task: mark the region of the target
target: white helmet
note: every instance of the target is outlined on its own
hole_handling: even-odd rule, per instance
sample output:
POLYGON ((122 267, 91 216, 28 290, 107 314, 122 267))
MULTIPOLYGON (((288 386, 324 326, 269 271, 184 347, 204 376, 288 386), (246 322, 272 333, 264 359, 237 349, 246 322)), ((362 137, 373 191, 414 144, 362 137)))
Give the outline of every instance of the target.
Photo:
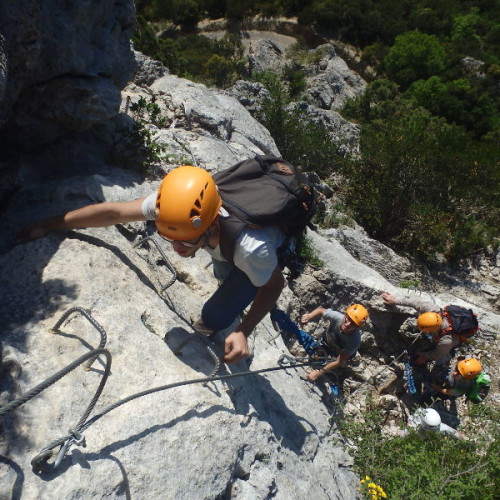
POLYGON ((431 408, 427 408, 421 418, 421 425, 423 429, 431 431, 437 431, 440 429, 441 419, 440 415, 436 410, 431 408))

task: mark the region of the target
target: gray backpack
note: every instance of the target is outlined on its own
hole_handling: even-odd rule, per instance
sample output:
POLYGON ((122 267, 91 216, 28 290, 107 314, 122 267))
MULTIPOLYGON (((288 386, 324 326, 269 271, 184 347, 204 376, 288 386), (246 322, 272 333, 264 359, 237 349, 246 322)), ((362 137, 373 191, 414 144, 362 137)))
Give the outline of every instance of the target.
POLYGON ((315 190, 302 173, 290 163, 280 158, 268 154, 243 161, 213 176, 223 201, 223 206, 230 213, 230 218, 220 218, 221 232, 220 246, 222 254, 227 260, 232 261, 235 243, 239 234, 244 227, 279 226, 287 236, 299 236, 310 222, 315 212, 317 203, 315 190))

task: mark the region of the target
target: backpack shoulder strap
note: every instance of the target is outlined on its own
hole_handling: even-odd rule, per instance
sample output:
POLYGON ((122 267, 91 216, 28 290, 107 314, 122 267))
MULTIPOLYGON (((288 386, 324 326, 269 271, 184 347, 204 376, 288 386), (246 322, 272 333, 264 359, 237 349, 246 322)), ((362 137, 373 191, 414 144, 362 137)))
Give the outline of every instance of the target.
POLYGON ((220 230, 219 237, 219 246, 223 257, 229 262, 233 262, 236 241, 239 235, 245 226, 244 222, 233 216, 227 217, 219 217, 219 226, 220 230))

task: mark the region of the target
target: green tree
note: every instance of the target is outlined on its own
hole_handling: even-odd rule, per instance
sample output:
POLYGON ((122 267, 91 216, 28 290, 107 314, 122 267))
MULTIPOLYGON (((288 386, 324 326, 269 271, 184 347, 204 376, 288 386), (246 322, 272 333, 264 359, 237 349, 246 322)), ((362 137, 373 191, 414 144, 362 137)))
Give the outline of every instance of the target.
POLYGON ((134 44, 134 48, 139 51, 158 61, 162 62, 172 73, 178 73, 183 70, 184 62, 180 54, 180 50, 179 46, 174 40, 157 38, 155 33, 144 17, 138 15, 138 23, 132 39, 134 44))
POLYGON ((226 15, 229 19, 238 21, 243 19, 247 15, 249 15, 255 12, 254 6, 255 0, 232 0, 227 3, 226 15))
POLYGON ((423 33, 416 31, 411 31, 397 36, 394 44, 389 50, 387 55, 384 60, 385 69, 390 78, 405 88, 416 80, 425 79, 443 72, 446 67, 447 55, 445 50, 436 36, 423 33))
POLYGON ((219 87, 223 87, 232 81, 232 76, 234 71, 234 67, 231 61, 217 54, 213 54, 204 65, 204 72, 206 76, 210 79, 214 81, 215 85, 219 87))
POLYGON ((463 125, 477 137, 481 137, 493 128, 498 115, 498 102, 494 98, 491 92, 485 92, 484 89, 488 83, 485 78, 479 84, 466 78, 461 78, 450 81, 446 81, 440 77, 434 76, 426 80, 419 80, 413 83, 404 95, 411 98, 420 106, 424 107, 435 114, 446 118, 448 122, 463 125))
POLYGON ((401 248, 418 257, 432 259, 437 251, 449 257, 455 257, 483 246, 494 238, 498 224, 498 189, 499 182, 498 162, 493 145, 479 144, 471 139, 462 128, 447 124, 444 119, 435 117, 422 108, 402 109, 385 119, 363 126, 361 138, 361 157, 353 159, 343 171, 346 178, 346 202, 357 220, 375 238, 401 248))
POLYGON ((436 35, 441 38, 448 36, 452 27, 453 16, 457 15, 460 10, 460 3, 455 0, 421 0, 417 2, 413 2, 409 22, 409 27, 424 33, 436 35))
POLYGON ((199 0, 200 11, 205 13, 211 19, 217 19, 225 17, 226 13, 227 5, 227 0, 199 0))
POLYGON ((377 79, 370 83, 367 87, 364 93, 357 97, 348 101, 343 108, 342 113, 346 118, 363 123, 386 118, 394 114, 399 109, 399 86, 395 83, 386 79, 377 79))
POLYGON ((191 25, 200 20, 201 14, 197 0, 154 0, 150 12, 151 17, 155 20, 171 20, 174 24, 183 25, 191 25))
POLYGON ((454 45, 454 48, 457 52, 469 55, 481 56, 483 50, 484 44, 483 40, 480 34, 480 26, 483 22, 483 21, 479 13, 479 8, 473 7, 468 14, 456 16, 453 20, 453 26, 451 32, 450 38, 454 45))

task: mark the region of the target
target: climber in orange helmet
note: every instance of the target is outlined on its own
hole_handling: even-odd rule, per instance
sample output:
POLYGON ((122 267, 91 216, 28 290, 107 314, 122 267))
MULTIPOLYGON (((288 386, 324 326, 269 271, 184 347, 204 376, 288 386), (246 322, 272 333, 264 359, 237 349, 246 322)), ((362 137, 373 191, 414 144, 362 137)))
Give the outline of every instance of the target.
POLYGON ((423 365, 429 361, 445 362, 450 359, 450 351, 476 333, 478 326, 476 316, 471 310, 460 306, 448 305, 442 308, 430 300, 424 300, 419 297, 403 298, 398 299, 389 293, 385 292, 380 295, 386 306, 392 307, 398 305, 414 308, 420 314, 417 318, 417 325, 420 331, 430 336, 432 343, 432 349, 417 352, 414 364, 423 365))
MULTIPOLYGON (((330 322, 329 328, 325 333, 322 342, 329 354, 335 354, 337 358, 330 362, 320 369, 308 371, 307 376, 307 380, 313 382, 322 376, 340 366, 344 366, 349 360, 355 356, 361 343, 361 334, 360 329, 365 323, 369 316, 368 310, 362 304, 351 304, 346 310, 345 314, 328 308, 318 307, 309 313, 306 313, 301 316, 301 323, 305 324, 316 317, 321 316, 330 322)), ((304 332, 305 335, 310 336, 310 335, 304 332)))
POLYGON ((147 197, 125 202, 104 202, 83 207, 36 223, 23 230, 18 236, 20 243, 44 236, 52 230, 94 227, 104 227, 127 222, 153 220, 159 235, 171 243, 174 251, 182 257, 193 257, 201 247, 212 256, 214 264, 214 275, 224 282, 204 305, 200 318, 192 327, 200 333, 208 336, 230 326, 247 306, 252 304, 246 315, 225 339, 225 350, 223 360, 228 363, 233 363, 249 356, 247 337, 277 301, 284 285, 284 279, 279 265, 276 251, 286 239, 280 227, 245 228, 238 234, 232 263, 225 260, 221 252, 221 219, 228 217, 212 176, 204 169, 192 166, 184 166, 173 169, 166 175, 158 190, 147 197))

